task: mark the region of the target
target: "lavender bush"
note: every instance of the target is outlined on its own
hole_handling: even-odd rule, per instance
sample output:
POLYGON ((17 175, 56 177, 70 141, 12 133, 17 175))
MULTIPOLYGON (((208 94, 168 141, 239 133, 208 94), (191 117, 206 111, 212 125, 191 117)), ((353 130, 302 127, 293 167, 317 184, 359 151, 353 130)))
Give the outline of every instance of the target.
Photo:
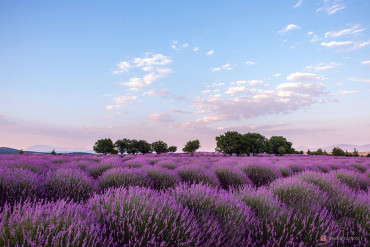
POLYGON ((148 187, 151 185, 151 181, 146 170, 138 168, 128 169, 130 168, 115 168, 105 171, 99 179, 99 186, 101 190, 111 187, 118 188, 118 187, 141 186, 148 187))

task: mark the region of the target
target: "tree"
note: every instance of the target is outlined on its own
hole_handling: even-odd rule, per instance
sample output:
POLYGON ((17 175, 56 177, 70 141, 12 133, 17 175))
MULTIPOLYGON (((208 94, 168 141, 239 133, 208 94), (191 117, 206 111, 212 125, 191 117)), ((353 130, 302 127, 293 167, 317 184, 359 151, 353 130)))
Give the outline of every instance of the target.
POLYGON ((352 154, 354 157, 359 157, 359 153, 357 149, 355 147, 354 150, 352 154))
POLYGON ((221 135, 216 137, 216 152, 218 152, 231 155, 234 153, 238 155, 241 155, 242 153, 246 153, 249 155, 250 152, 247 147, 244 139, 242 135, 236 131, 229 131, 221 135))
POLYGON ((200 146, 201 148, 199 140, 194 140, 192 141, 188 141, 185 146, 182 150, 184 152, 189 153, 193 155, 198 148, 199 150, 200 146))
POLYGON ((255 156, 260 153, 262 153, 266 150, 267 138, 262 135, 258 133, 248 133, 243 135, 244 140, 247 146, 247 148, 243 148, 248 151, 247 153, 249 157, 249 154, 252 153, 254 157, 255 156))
POLYGON ((283 147, 285 146, 282 146, 278 147, 278 148, 277 152, 278 150, 278 155, 283 156, 286 152, 285 148, 283 147))
POLYGON ((292 143, 287 141, 283 136, 272 136, 268 141, 268 152, 273 154, 280 155, 287 154, 291 154, 295 152, 295 150, 291 147, 292 145, 292 143), (282 147, 284 148, 284 153, 282 153, 282 152, 283 148, 282 150, 281 148, 279 153, 279 148, 282 147))
POLYGON ((164 142, 159 140, 159 141, 154 142, 151 144, 152 150, 154 150, 157 154, 166 153, 168 150, 168 145, 164 142))
POLYGON ((19 154, 24 154, 24 152, 22 148, 19 152, 19 154))
POLYGON ((51 151, 51 155, 56 155, 56 153, 54 149, 51 151))
POLYGON ((128 140, 127 151, 128 154, 134 154, 139 153, 139 142, 135 139, 131 139, 133 140, 128 140))
POLYGON ((139 140, 137 143, 137 149, 139 153, 145 154, 150 153, 152 152, 151 145, 151 144, 144 140, 139 140))
POLYGON ((130 140, 125 138, 124 139, 118 140, 115 142, 114 146, 120 154, 122 154, 126 153, 130 142, 130 140))
POLYGON ((168 147, 167 151, 171 153, 175 153, 177 151, 177 147, 175 146, 172 146, 168 147))
POLYGON ((97 141, 94 146, 93 149, 96 153, 101 153, 105 155, 110 153, 111 154, 117 153, 118 152, 114 149, 114 145, 111 139, 101 139, 97 141))
POLYGON ((345 152, 340 148, 338 147, 334 147, 332 151, 332 155, 335 156, 345 156, 345 152))

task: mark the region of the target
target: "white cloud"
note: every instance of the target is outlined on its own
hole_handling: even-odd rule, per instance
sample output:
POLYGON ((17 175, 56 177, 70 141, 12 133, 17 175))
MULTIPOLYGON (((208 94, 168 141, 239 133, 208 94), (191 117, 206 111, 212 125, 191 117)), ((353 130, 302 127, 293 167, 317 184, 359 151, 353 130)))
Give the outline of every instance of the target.
POLYGON ((351 41, 338 41, 322 42, 321 45, 325 47, 332 48, 337 48, 340 50, 354 50, 362 48, 366 46, 370 45, 370 40, 365 42, 351 41))
POLYGON ((359 91, 340 91, 340 94, 347 95, 348 94, 352 94, 359 93, 359 91))
POLYGON ((206 55, 213 55, 214 51, 215 50, 211 50, 207 52, 206 55))
POLYGON ((256 63, 252 61, 246 61, 245 64, 250 65, 254 65, 256 63))
POLYGON ((311 31, 306 34, 310 35, 313 35, 314 33, 315 32, 311 31))
POLYGON ((175 40, 171 43, 176 44, 180 43, 176 40, 175 40))
POLYGON ((237 85, 246 84, 249 82, 245 80, 239 80, 241 81, 230 82, 231 85, 237 85))
POLYGON ((370 79, 360 78, 349 78, 347 79, 355 82, 361 82, 370 83, 370 79))
POLYGON ((370 60, 366 60, 361 63, 364 65, 370 66, 370 60))
POLYGON ((323 0, 323 6, 317 9, 316 12, 318 12, 322 11, 328 14, 329 15, 333 14, 345 8, 346 7, 342 2, 342 0, 323 0))
POLYGON ((190 45, 188 43, 184 43, 182 46, 184 48, 186 48, 190 45))
POLYGON ((201 93, 203 94, 210 93, 212 91, 210 90, 203 90, 201 93))
POLYGON ((303 0, 298 0, 298 1, 293 7, 295 8, 299 7, 303 4, 303 0))
POLYGON ((365 30, 365 28, 360 28, 360 25, 355 25, 350 28, 337 31, 326 32, 325 34, 325 38, 335 38, 347 35, 352 35, 357 34, 365 30))
POLYGON ((117 104, 128 104, 136 102, 137 98, 137 96, 135 96, 123 95, 125 96, 121 96, 113 98, 114 102, 117 104))
POLYGON ((169 95, 170 93, 171 92, 167 89, 152 89, 148 91, 147 91, 142 94, 144 96, 160 96, 165 97, 169 95))
POLYGON ((165 123, 169 123, 174 122, 174 120, 171 115, 167 114, 155 113, 148 115, 148 119, 152 120, 154 122, 161 123, 161 124, 165 123))
POLYGON ((227 99, 220 97, 215 97, 197 98, 193 100, 193 105, 198 108, 199 114, 205 114, 206 116, 202 118, 203 122, 210 123, 224 120, 235 121, 243 119, 247 119, 263 115, 289 112, 297 110, 311 105, 318 101, 317 98, 321 96, 327 96, 327 93, 324 91, 325 87, 323 83, 315 83, 307 84, 299 82, 295 83, 285 83, 281 84, 273 90, 256 90, 252 91, 248 90, 248 94, 243 93, 246 88, 242 86, 238 87, 230 87, 226 93, 235 95, 233 98, 227 99))
POLYGON ((171 45, 170 47, 174 50, 179 50, 179 48, 175 45, 171 45))
POLYGON ((313 73, 306 73, 296 72, 291 74, 286 77, 287 80, 293 80, 306 82, 307 81, 313 81, 320 80, 320 77, 313 73))
POLYGON ((195 47, 194 46, 193 51, 195 51, 195 52, 199 50, 199 47, 195 47))
POLYGON ((248 81, 248 84, 252 86, 263 84, 263 81, 261 80, 250 80, 252 81, 248 81))
POLYGON ((216 87, 225 85, 225 83, 221 83, 223 82, 219 83, 213 83, 209 85, 206 85, 206 87, 216 87))
POLYGON ((114 108, 115 107, 111 105, 107 105, 106 108, 108 110, 110 110, 114 108))
POLYGON ((282 75, 280 73, 276 73, 272 75, 275 77, 280 77, 282 75))
POLYGON ((221 66, 222 67, 212 68, 211 71, 214 72, 224 70, 231 70, 233 69, 229 63, 226 64, 221 66))
POLYGON ((158 68, 156 69, 157 73, 162 74, 168 74, 173 72, 173 70, 169 68, 158 68))
POLYGON ((244 86, 240 86, 238 87, 229 87, 227 91, 226 90, 225 94, 229 94, 233 96, 237 94, 243 93, 246 89, 244 86))
POLYGON ((294 24, 288 24, 286 27, 281 30, 277 31, 279 32, 277 33, 284 34, 292 30, 300 29, 300 27, 298 25, 294 24))
POLYGON ((332 69, 342 64, 338 63, 330 62, 332 63, 321 63, 316 66, 309 65, 311 66, 306 66, 306 69, 308 69, 316 71, 323 71, 327 70, 332 69))
POLYGON ((151 57, 148 53, 146 56, 141 58, 139 57, 134 58, 128 61, 123 61, 118 64, 117 63, 118 70, 113 71, 114 74, 120 74, 124 72, 128 72, 130 68, 142 68, 142 70, 147 71, 153 71, 155 66, 161 66, 166 65, 172 62, 171 58, 162 54, 152 54, 151 57))
POLYGON ((311 38, 310 42, 316 42, 321 40, 321 38, 317 35, 316 34, 311 38))

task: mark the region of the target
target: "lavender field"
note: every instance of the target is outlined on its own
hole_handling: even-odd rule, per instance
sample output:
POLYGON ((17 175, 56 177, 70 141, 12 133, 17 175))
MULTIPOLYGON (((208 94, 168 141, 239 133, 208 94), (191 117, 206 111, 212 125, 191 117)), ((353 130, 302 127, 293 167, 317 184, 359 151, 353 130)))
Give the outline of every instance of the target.
POLYGON ((249 157, 232 157, 211 153, 196 153, 193 157, 186 154, 110 155, 61 155, 0 155, 0 246, 369 246, 369 211, 370 159, 359 157, 306 156, 300 155, 249 157))

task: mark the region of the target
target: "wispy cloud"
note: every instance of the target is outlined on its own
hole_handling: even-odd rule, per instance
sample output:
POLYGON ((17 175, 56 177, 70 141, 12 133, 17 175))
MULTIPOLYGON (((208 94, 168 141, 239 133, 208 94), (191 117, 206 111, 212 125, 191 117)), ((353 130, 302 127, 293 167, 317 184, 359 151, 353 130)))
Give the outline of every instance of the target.
POLYGON ((348 80, 356 82, 361 82, 370 83, 370 79, 362 78, 358 78, 354 77, 352 78, 348 78, 348 80))
POLYGON ((329 70, 341 65, 340 63, 330 62, 332 63, 319 63, 319 64, 315 66, 309 65, 311 66, 307 66, 304 68, 311 70, 318 71, 322 71, 329 70))
POLYGON ((231 70, 233 69, 229 63, 226 64, 221 66, 222 67, 211 68, 211 71, 214 72, 224 70, 231 70))
POLYGON ((291 74, 286 77, 287 80, 292 80, 299 81, 303 82, 314 81, 320 80, 320 77, 313 73, 308 73, 296 72, 291 74))
POLYGON ((312 42, 316 42, 322 40, 319 36, 315 34, 316 35, 313 35, 310 41, 310 42, 314 43, 312 42))
POLYGON ((326 13, 329 15, 331 15, 339 11, 344 9, 346 7, 343 2, 342 0, 323 0, 323 5, 315 11, 317 12, 321 12, 321 11, 326 13))
POLYGON ((142 93, 144 94, 141 95, 146 96, 157 96, 166 97, 170 95, 170 91, 168 89, 164 88, 165 89, 152 89, 148 91, 142 93))
POLYGON ((300 29, 302 27, 297 26, 299 25, 293 24, 288 24, 286 27, 278 31, 279 34, 284 34, 292 30, 300 29))
POLYGON ((370 40, 365 42, 353 41, 338 41, 322 42, 321 45, 322 46, 330 48, 337 48, 338 50, 347 51, 360 49, 369 45, 370 45, 370 40))
POLYGON ((213 55, 214 54, 214 50, 211 50, 207 52, 206 55, 213 55))
POLYGON ((245 92, 246 88, 244 86, 240 86, 238 87, 229 87, 227 91, 226 90, 225 94, 229 94, 233 96, 241 93, 245 92))
POLYGON ((366 60, 362 62, 363 65, 370 66, 370 60, 366 60))
POLYGON ((326 32, 325 34, 325 38, 335 38, 344 36, 349 35, 355 35, 359 33, 364 31, 366 29, 361 27, 360 25, 355 25, 351 27, 350 28, 337 31, 326 32))
POLYGON ((360 92, 358 91, 340 91, 340 94, 346 95, 351 94, 355 94, 360 92))
POLYGON ((195 52, 199 50, 199 47, 194 47, 193 50, 195 52))
POLYGON ((299 7, 303 4, 303 0, 298 0, 298 1, 293 7, 295 8, 299 7))
POLYGON ((245 64, 250 65, 254 65, 256 63, 252 61, 246 61, 245 64))
POLYGON ((142 68, 143 71, 152 71, 158 66, 163 66, 168 64, 172 62, 171 58, 162 54, 148 54, 144 57, 137 57, 132 59, 128 61, 123 61, 117 64, 118 69, 113 71, 113 74, 120 74, 124 72, 128 72, 131 68, 142 68))
POLYGON ((148 119, 154 122, 162 124, 170 123, 174 122, 174 120, 172 116, 168 114, 157 113, 153 113, 153 114, 148 115, 148 119))

